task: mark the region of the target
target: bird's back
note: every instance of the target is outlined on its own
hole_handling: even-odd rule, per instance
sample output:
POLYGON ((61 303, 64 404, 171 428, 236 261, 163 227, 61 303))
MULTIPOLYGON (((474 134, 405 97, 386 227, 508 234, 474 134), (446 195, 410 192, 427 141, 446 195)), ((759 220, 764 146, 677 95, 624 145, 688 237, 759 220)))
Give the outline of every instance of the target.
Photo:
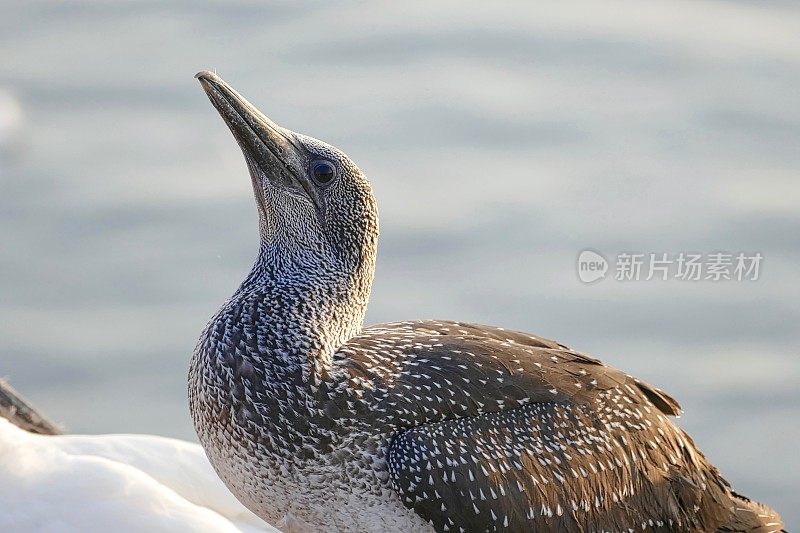
POLYGON ((355 402, 376 427, 392 427, 396 430, 387 455, 391 483, 405 504, 433 524, 438 531, 592 530, 656 529, 698 531, 779 531, 782 525, 770 509, 755 510, 731 490, 724 479, 669 416, 679 414, 679 404, 661 390, 555 342, 527 334, 487 326, 443 321, 415 321, 372 326, 343 346, 334 357, 334 366, 346 370, 351 389, 362 391, 355 402))

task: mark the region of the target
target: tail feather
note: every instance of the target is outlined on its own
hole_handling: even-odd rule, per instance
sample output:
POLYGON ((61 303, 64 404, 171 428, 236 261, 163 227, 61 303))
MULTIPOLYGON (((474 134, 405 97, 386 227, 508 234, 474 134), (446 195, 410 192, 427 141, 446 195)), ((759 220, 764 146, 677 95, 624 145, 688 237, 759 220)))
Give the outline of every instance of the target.
POLYGON ((744 533, 777 533, 781 532, 786 533, 784 524, 779 514, 771 508, 763 504, 751 500, 733 491, 732 496, 735 506, 729 522, 724 526, 716 530, 720 533, 727 533, 731 532, 744 533))

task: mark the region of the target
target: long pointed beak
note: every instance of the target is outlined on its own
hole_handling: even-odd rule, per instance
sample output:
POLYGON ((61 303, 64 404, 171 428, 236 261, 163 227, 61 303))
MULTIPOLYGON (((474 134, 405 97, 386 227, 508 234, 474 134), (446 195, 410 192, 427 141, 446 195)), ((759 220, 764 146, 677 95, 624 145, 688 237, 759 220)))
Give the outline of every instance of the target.
MULTIPOLYGON (((254 165, 273 184, 288 190, 294 190, 306 196, 319 208, 316 196, 303 172, 298 171, 305 166, 306 152, 293 137, 293 134, 274 123, 237 92, 226 82, 216 74, 208 71, 201 71, 195 76, 239 144, 250 166, 254 165)), ((262 185, 256 182, 258 174, 251 167, 251 175, 256 194, 260 196, 258 189, 262 185)))

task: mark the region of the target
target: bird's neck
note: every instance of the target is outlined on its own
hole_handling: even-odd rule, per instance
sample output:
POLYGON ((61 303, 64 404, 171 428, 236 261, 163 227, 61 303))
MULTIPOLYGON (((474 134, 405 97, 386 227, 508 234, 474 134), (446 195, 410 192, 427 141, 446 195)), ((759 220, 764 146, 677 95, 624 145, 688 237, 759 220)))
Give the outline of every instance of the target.
POLYGON ((255 341, 256 356, 263 359, 265 366, 277 371, 300 371, 304 377, 331 364, 333 353, 343 344, 362 330, 372 281, 373 266, 361 272, 344 273, 339 270, 330 271, 330 265, 312 265, 303 259, 288 258, 284 255, 277 260, 270 250, 262 248, 253 269, 228 303, 235 316, 229 316, 228 325, 243 328, 243 335, 253 334, 255 341))

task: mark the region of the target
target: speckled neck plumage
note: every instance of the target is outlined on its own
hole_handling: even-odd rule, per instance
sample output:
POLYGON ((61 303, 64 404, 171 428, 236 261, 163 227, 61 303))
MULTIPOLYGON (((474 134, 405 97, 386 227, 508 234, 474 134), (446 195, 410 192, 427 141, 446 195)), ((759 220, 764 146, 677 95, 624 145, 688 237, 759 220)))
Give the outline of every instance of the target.
POLYGON ((679 405, 663 391, 556 342, 502 328, 448 321, 410 321, 362 327, 374 271, 378 232, 377 211, 369 181, 344 153, 326 144, 276 126, 214 74, 203 72, 197 76, 242 148, 250 172, 260 219, 260 252, 251 273, 207 325, 193 354, 189 375, 190 408, 198 436, 214 468, 233 493, 253 512, 288 531, 403 532, 456 531, 744 531, 765 533, 782 529, 781 519, 772 509, 738 495, 670 417, 679 414, 679 405))
POLYGON ((223 317, 230 309, 239 307, 250 301, 256 300, 262 303, 262 307, 249 314, 237 314, 233 322, 224 324, 226 329, 246 326, 261 335, 260 346, 265 346, 267 338, 280 339, 280 346, 269 359, 271 364, 294 370, 302 368, 306 375, 311 368, 329 365, 336 349, 361 331, 367 306, 374 269, 374 252, 357 271, 348 275, 328 265, 318 264, 314 257, 289 259, 279 256, 269 245, 262 245, 252 270, 220 312, 223 317))

